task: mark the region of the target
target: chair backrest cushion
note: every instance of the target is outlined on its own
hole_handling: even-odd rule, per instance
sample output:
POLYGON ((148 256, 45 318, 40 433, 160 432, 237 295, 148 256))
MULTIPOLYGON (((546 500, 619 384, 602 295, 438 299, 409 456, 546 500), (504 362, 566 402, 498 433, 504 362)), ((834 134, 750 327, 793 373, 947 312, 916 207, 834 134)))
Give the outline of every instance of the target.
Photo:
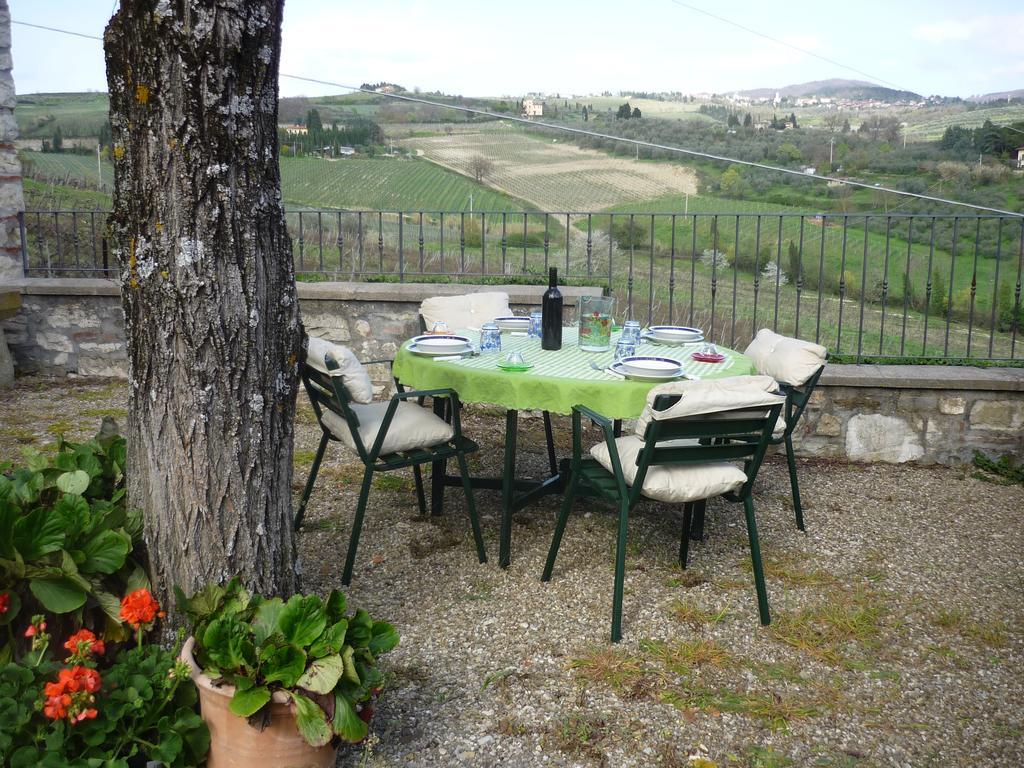
POLYGON ((370 403, 373 399, 373 389, 370 377, 366 369, 349 348, 317 337, 309 336, 308 341, 306 363, 315 369, 332 376, 340 376, 343 384, 351 399, 357 403, 370 403), (329 355, 338 363, 338 369, 333 371, 328 369, 324 359, 329 355))
POLYGON ((761 329, 744 353, 753 360, 759 373, 772 377, 780 383, 795 386, 802 386, 826 362, 827 350, 824 346, 794 338, 782 336, 768 329, 761 329))
POLYGON ((715 380, 687 380, 665 383, 654 387, 648 393, 646 406, 635 427, 635 434, 643 438, 650 420, 669 420, 736 410, 769 407, 785 402, 785 397, 779 393, 776 381, 771 376, 738 376, 715 380), (666 410, 654 411, 655 400, 662 395, 677 395, 680 399, 666 410))
POLYGON ((504 292, 479 292, 462 295, 429 297, 420 304, 420 313, 423 318, 426 330, 430 330, 436 321, 445 321, 450 331, 454 332, 461 329, 472 328, 480 328, 483 323, 491 321, 497 317, 513 315, 509 303, 509 295, 504 292))

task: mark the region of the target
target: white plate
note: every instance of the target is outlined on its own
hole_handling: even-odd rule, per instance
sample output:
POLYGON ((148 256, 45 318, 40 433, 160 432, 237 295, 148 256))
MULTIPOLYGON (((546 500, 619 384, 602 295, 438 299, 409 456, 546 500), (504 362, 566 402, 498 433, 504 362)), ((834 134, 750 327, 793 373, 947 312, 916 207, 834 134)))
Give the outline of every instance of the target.
POLYGON ((667 375, 663 374, 655 375, 646 375, 631 373, 623 368, 621 362, 616 362, 609 365, 609 370, 613 373, 624 377, 633 380, 645 382, 663 382, 687 377, 681 368, 675 372, 667 375))
POLYGON ((467 337, 452 335, 436 336, 426 335, 416 337, 409 346, 409 350, 418 354, 433 355, 442 355, 459 354, 470 350, 470 341, 467 337))
POLYGON ((530 323, 530 318, 526 317, 512 316, 495 318, 494 321, 498 326, 500 330, 528 330, 530 323))
POLYGON ((668 343, 689 343, 703 339, 703 334, 700 329, 678 326, 672 326, 656 325, 650 326, 647 330, 648 334, 654 339, 668 343))
POLYGON ((652 343, 669 346, 684 346, 692 344, 698 344, 704 341, 704 337, 702 335, 690 340, 683 341, 667 340, 664 338, 657 338, 648 331, 644 330, 641 335, 641 338, 652 343))
POLYGON ((664 357, 646 356, 630 356, 619 361, 623 369, 628 373, 632 375, 657 376, 675 375, 681 370, 682 364, 679 360, 664 357))

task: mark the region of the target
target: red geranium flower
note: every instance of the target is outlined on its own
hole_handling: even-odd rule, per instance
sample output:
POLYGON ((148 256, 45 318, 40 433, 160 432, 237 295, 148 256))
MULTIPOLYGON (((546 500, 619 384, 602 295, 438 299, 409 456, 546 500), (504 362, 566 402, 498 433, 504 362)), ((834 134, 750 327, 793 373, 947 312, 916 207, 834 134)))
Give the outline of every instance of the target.
POLYGON ((160 609, 159 605, 147 588, 142 588, 128 595, 122 600, 120 612, 121 618, 135 629, 151 623, 156 617, 165 615, 160 609))
POLYGON ((43 709, 45 716, 54 720, 66 718, 73 724, 82 720, 96 718, 97 712, 91 705, 96 698, 92 695, 101 688, 101 678, 96 670, 81 666, 60 670, 57 681, 48 683, 43 687, 46 700, 43 709))
POLYGON ((0 615, 7 613, 9 609, 10 598, 9 593, 5 592, 0 594, 0 615))
POLYGON ((93 655, 102 655, 105 651, 105 642, 97 638, 93 632, 87 629, 81 629, 70 637, 64 644, 64 648, 68 650, 71 654, 85 657, 93 655))

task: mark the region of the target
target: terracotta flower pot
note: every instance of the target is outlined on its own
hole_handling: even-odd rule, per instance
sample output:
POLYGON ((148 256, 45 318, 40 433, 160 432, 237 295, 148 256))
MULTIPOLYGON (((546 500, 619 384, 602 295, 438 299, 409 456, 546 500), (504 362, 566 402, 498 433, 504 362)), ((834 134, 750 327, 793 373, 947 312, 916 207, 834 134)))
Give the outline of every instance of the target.
POLYGON ((235 690, 233 686, 227 685, 216 686, 198 667, 193 657, 194 638, 189 638, 182 647, 181 657, 192 669, 192 678, 198 689, 202 716, 209 729, 211 739, 207 768, 220 768, 329 768, 335 764, 336 748, 330 745, 318 748, 310 746, 298 732, 290 699, 285 693, 275 692, 271 701, 269 725, 261 731, 250 725, 246 719, 233 714, 228 707, 235 690))

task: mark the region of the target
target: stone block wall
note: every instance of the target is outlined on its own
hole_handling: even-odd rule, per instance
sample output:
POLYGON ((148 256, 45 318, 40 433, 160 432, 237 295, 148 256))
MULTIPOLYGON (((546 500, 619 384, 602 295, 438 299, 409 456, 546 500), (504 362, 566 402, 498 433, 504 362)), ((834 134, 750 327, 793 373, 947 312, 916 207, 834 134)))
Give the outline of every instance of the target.
MULTIPOLYGON (((798 455, 859 461, 907 462, 954 464, 971 459, 975 449, 997 456, 1011 453, 1024 461, 1024 369, 927 366, 846 366, 828 366, 794 436, 798 455)), ((19 372, 59 376, 126 376, 126 362, 121 304, 117 285, 105 280, 23 279, 9 283, 22 293, 22 310, 2 326, 19 372)), ((298 284, 302 316, 308 332, 350 346, 362 360, 392 359, 400 343, 420 331, 416 308, 425 296, 465 292, 473 286, 352 283, 298 284)), ((511 304, 520 311, 537 307, 542 291, 536 287, 509 286, 511 304)), ((387 366, 371 371, 381 387, 389 378, 387 366)), ((566 288, 568 297, 595 293, 598 289, 566 288)))
POLYGON ((14 115, 16 99, 12 70, 10 9, 7 0, 0 0, 0 281, 19 278, 22 274, 21 237, 18 213, 24 210, 21 168, 15 143, 18 133, 14 115))

